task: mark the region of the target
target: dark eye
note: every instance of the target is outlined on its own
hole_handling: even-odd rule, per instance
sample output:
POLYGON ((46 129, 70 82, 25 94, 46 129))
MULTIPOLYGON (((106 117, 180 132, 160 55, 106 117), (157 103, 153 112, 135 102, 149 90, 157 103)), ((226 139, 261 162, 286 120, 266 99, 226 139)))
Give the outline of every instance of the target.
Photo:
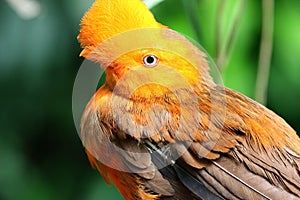
POLYGON ((152 55, 148 55, 144 57, 143 60, 145 66, 147 67, 151 67, 156 66, 158 62, 158 58, 156 56, 152 55))

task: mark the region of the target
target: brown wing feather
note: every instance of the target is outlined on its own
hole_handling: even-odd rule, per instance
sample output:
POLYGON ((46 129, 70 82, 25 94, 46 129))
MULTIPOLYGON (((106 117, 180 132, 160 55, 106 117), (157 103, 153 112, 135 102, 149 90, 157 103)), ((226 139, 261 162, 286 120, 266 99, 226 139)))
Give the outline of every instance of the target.
POLYGON ((107 104, 110 99, 109 93, 103 89, 98 91, 102 98, 97 98, 97 94, 92 98, 86 108, 81 120, 81 139, 88 155, 89 160, 92 166, 99 171, 106 181, 108 183, 113 182, 127 200, 148 199, 156 199, 160 196, 171 196, 174 194, 174 190, 169 181, 165 180, 160 173, 155 167, 151 160, 150 153, 146 150, 144 146, 130 136, 126 135, 116 127, 114 127, 107 115, 107 104), (122 140, 116 140, 117 137, 122 138, 122 140))
MULTIPOLYGON (((224 125, 219 141, 211 149, 214 155, 219 153, 218 158, 207 156, 205 158, 213 160, 213 163, 198 171, 192 168, 188 169, 196 176, 207 185, 208 188, 212 188, 223 197, 229 199, 266 199, 267 196, 273 199, 299 199, 300 195, 300 182, 299 155, 300 140, 292 129, 280 118, 272 112, 263 107, 244 96, 230 90, 226 90, 227 108, 227 112, 224 125)), ((204 142, 191 145, 190 152, 201 152, 201 147, 206 146, 204 142)), ((188 165, 193 166, 189 161, 185 159, 185 161, 188 165)), ((201 163, 201 157, 197 160, 201 163)))
MULTIPOLYGON (((154 101, 161 105, 151 110, 152 101, 134 101, 118 99, 119 105, 113 102, 107 88, 100 89, 88 105, 82 119, 82 130, 81 135, 83 143, 90 155, 92 164, 99 170, 104 177, 110 178, 114 176, 115 171, 105 172, 108 168, 102 169, 101 160, 119 168, 123 168, 133 174, 118 172, 130 177, 135 185, 142 185, 135 189, 144 194, 136 194, 131 198, 142 199, 143 195, 150 195, 153 199, 157 198, 166 199, 171 195, 170 199, 183 199, 183 197, 191 196, 195 199, 202 199, 193 194, 181 184, 179 179, 167 177, 158 170, 143 145, 143 140, 148 139, 158 146, 169 143, 176 144, 172 150, 170 158, 180 156, 178 163, 201 182, 212 192, 226 199, 265 199, 264 195, 273 199, 279 199, 284 196, 293 199, 299 199, 300 184, 299 153, 300 142, 294 131, 280 118, 275 114, 244 96, 227 89, 225 94, 216 92, 221 88, 215 87, 216 94, 223 95, 219 99, 226 99, 227 103, 215 101, 221 105, 211 113, 210 100, 199 97, 200 113, 200 119, 192 113, 183 113, 185 123, 180 127, 178 117, 181 113, 176 108, 177 104, 169 100, 173 98, 168 97, 168 101, 154 99, 154 101), (110 144, 117 146, 126 151, 116 151, 110 144), (121 159, 112 159, 110 152, 114 152, 113 156, 121 159), (224 104, 226 113, 225 118, 223 112, 224 104), (144 115, 146 109, 150 116, 144 115), (210 124, 212 113, 214 118, 210 124)), ((124 195, 127 185, 114 179, 113 181, 124 195)), ((187 103, 183 106, 191 110, 196 106, 195 102, 187 103)))
MULTIPOLYGON (((215 124, 211 125, 210 129, 214 131, 194 141, 188 146, 188 153, 184 153, 181 159, 190 166, 189 171, 205 183, 208 188, 225 198, 232 199, 280 199, 284 198, 293 199, 299 199, 300 184, 299 167, 299 148, 300 144, 299 139, 293 129, 288 126, 282 119, 269 110, 246 97, 233 91, 226 89, 225 97, 227 101, 225 118, 215 110, 215 124), (212 163, 206 164, 211 159, 212 163), (224 120, 223 125, 220 120, 224 120)), ((187 136, 176 135, 175 140, 183 141, 181 140, 187 136)), ((205 120, 205 111, 202 115, 202 119, 205 120)), ((185 132, 177 132, 177 134, 185 134, 185 132)))

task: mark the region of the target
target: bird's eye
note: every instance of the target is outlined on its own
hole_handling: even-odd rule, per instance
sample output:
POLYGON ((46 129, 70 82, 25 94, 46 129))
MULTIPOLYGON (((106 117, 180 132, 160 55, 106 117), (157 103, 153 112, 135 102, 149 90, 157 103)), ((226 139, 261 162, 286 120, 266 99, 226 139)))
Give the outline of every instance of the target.
POLYGON ((152 67, 156 66, 158 62, 158 58, 156 56, 152 55, 148 55, 144 57, 143 60, 145 66, 148 67, 152 67))

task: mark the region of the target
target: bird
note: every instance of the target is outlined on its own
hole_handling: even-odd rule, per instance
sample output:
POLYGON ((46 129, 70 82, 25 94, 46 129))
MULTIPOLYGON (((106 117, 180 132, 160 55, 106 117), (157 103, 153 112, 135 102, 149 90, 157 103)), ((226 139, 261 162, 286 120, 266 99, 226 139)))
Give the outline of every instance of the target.
POLYGON ((81 20, 78 39, 83 49, 80 55, 99 64, 105 70, 106 80, 90 99, 82 115, 80 137, 91 166, 97 170, 108 184, 114 184, 126 200, 154 200, 213 199, 300 199, 300 140, 295 130, 279 116, 264 106, 240 93, 215 83, 210 74, 209 63, 206 53, 181 34, 158 22, 142 0, 96 0, 81 20))

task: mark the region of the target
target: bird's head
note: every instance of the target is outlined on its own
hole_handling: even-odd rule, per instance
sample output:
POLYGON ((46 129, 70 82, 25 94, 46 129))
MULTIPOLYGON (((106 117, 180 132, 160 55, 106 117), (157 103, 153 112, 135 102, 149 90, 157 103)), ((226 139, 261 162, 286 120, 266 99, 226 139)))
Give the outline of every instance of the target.
POLYGON ((139 93, 147 97, 152 97, 154 92, 158 95, 164 94, 169 89, 173 90, 177 87, 193 87, 196 85, 206 85, 212 83, 209 73, 205 54, 202 52, 183 36, 157 22, 152 14, 141 0, 97 0, 83 18, 81 24, 81 29, 78 38, 83 48, 81 55, 100 64, 106 70, 106 85, 112 88, 119 87, 120 91, 127 92, 140 88, 139 93))

